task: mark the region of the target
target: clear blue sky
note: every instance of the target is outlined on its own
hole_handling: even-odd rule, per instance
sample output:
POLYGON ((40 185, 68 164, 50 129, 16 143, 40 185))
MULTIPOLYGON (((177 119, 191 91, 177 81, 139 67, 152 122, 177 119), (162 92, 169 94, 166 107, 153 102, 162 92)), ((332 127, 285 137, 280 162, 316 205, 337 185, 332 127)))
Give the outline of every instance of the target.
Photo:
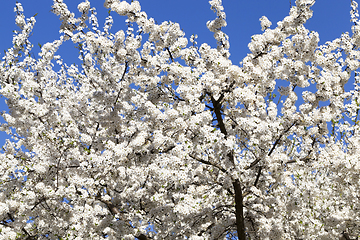
MULTIPOLYGON (((276 27, 276 23, 284 18, 288 14, 290 7, 290 0, 223 0, 223 3, 227 17, 228 26, 223 30, 230 36, 230 45, 231 59, 235 65, 249 52, 247 46, 250 41, 252 35, 261 33, 259 18, 265 15, 273 23, 272 27, 276 27)), ((215 18, 215 14, 211 11, 207 0, 139 0, 143 10, 147 12, 148 16, 153 18, 159 23, 166 21, 178 22, 188 38, 193 34, 199 35, 198 42, 200 44, 206 42, 215 47, 216 43, 206 26, 206 22, 215 18)), ((350 4, 351 0, 317 0, 313 8, 314 12, 314 16, 306 25, 308 29, 319 32, 321 44, 340 36, 342 32, 351 31, 350 14, 350 4)), ((25 16, 30 17, 37 13, 35 26, 33 35, 30 39, 34 46, 34 52, 36 56, 39 50, 38 43, 42 44, 59 38, 58 32, 60 24, 58 17, 51 12, 52 0, 17 0, 23 4, 25 16)), ((2 58, 4 50, 11 47, 13 30, 18 28, 15 24, 15 14, 13 10, 16 2, 15 0, 2 0, 0 11, 0 30, 1 34, 0 43, 0 53, 2 58)), ((64 45, 59 52, 69 64, 77 62, 77 51, 71 43, 64 45)), ((103 6, 104 0, 90 0, 92 6, 97 8, 99 21, 101 27, 107 14, 107 10, 103 6)), ((112 13, 115 22, 113 30, 125 29, 124 17, 115 17, 117 13, 112 13)), ((77 13, 77 5, 83 1, 77 0, 63 0, 68 4, 69 9, 77 13)), ((4 99, 0 98, 0 111, 6 110, 4 99)), ((5 135, 0 133, 0 147, 4 142, 5 135)), ((291 4, 294 5, 295 0, 291 0, 291 4)))

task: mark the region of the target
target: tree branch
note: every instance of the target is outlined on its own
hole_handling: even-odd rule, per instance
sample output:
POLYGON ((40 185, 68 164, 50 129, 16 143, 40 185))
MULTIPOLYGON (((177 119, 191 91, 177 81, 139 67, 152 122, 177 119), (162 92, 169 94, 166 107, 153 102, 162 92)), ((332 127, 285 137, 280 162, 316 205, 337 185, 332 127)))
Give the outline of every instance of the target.
POLYGON ((217 164, 204 160, 192 155, 193 154, 189 154, 190 157, 200 162, 205 164, 210 165, 217 168, 224 173, 228 174, 227 170, 225 169, 221 166, 217 164))
MULTIPOLYGON (((123 81, 126 73, 127 71, 128 66, 128 62, 126 62, 125 65, 124 72, 123 73, 120 81, 123 81)), ((120 89, 117 95, 116 99, 114 103, 115 106, 118 100, 122 89, 120 89)))
POLYGON ((254 183, 255 188, 257 184, 261 174, 262 166, 259 166, 258 173, 256 179, 254 183))
POLYGON ((169 48, 167 47, 165 48, 169 54, 170 57, 172 62, 174 62, 174 60, 171 53, 169 48))
POLYGON ((236 213, 235 211, 236 219, 236 223, 238 238, 240 240, 246 240, 245 235, 244 217, 243 212, 243 199, 241 185, 239 180, 237 178, 233 183, 233 185, 235 193, 235 207, 236 213))
MULTIPOLYGON (((285 130, 276 140, 268 154, 269 157, 275 149, 276 147, 279 143, 283 135, 288 132, 291 128, 291 127, 295 125, 297 121, 295 121, 292 125, 288 127, 289 128, 285 130)), ((251 166, 246 167, 245 170, 251 169, 253 167, 262 159, 260 158, 258 158, 249 165, 251 166)))

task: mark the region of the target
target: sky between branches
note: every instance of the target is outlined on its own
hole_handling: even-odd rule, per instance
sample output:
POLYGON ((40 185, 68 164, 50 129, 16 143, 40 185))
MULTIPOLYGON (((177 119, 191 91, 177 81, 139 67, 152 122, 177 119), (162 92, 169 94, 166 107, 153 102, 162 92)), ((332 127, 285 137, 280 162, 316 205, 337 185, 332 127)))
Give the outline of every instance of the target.
MULTIPOLYGON (((248 46, 252 35, 262 33, 259 18, 266 15, 272 23, 271 28, 276 27, 277 22, 287 16, 291 5, 295 5, 295 0, 275 0, 271 1, 267 0, 222 0, 227 16, 227 26, 223 31, 229 35, 230 41, 230 58, 236 65, 249 53, 248 46)), ((142 8, 149 16, 154 18, 159 23, 166 21, 178 22, 188 38, 193 34, 199 35, 197 41, 199 45, 205 42, 216 48, 216 42, 206 26, 206 22, 215 18, 215 14, 211 11, 207 0, 139 0, 142 8)), ((314 14, 305 26, 310 30, 317 31, 320 36, 320 44, 338 37, 344 32, 351 32, 350 13, 350 0, 317 0, 313 8, 314 14)), ((51 12, 52 0, 18 0, 23 4, 25 16, 30 17, 37 14, 33 35, 30 40, 34 46, 33 51, 36 57, 40 48, 38 44, 44 44, 59 38, 59 32, 60 22, 57 16, 51 12)), ((12 46, 13 30, 19 30, 15 24, 15 16, 14 9, 16 0, 2 0, 0 7, 0 30, 1 34, 0 43, 1 57, 5 56, 3 50, 12 46)), ((79 52, 70 41, 62 46, 58 52, 68 64, 75 63, 80 64, 77 58, 79 52)), ((108 16, 108 10, 103 7, 104 0, 90 0, 91 6, 97 8, 99 24, 102 28, 106 16, 108 16)), ((115 13, 111 13, 114 19, 113 32, 126 28, 125 17, 120 17, 115 13)), ((78 13, 77 6, 83 0, 63 0, 72 12, 78 13)), ((7 110, 4 99, 0 97, 0 111, 7 110)), ((7 137, 6 133, 0 133, 0 147, 7 137)))

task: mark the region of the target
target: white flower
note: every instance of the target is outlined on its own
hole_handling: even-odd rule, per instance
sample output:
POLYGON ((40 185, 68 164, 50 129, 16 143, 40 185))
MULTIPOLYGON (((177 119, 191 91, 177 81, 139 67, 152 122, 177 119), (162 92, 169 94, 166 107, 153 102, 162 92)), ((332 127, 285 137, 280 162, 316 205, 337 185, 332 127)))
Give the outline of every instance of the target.
POLYGON ((262 31, 263 31, 270 27, 272 24, 266 16, 262 16, 259 20, 261 21, 261 25, 262 31))
POLYGON ((86 1, 79 4, 78 3, 78 7, 77 7, 79 11, 79 12, 83 12, 85 13, 89 11, 90 7, 90 2, 87 0, 86 1))
POLYGON ((17 16, 15 21, 17 25, 21 28, 23 28, 25 26, 26 22, 23 15, 19 15, 17 16))
POLYGON ((21 3, 16 3, 16 7, 14 8, 14 12, 19 11, 19 12, 23 12, 24 10, 21 3))
POLYGON ((120 15, 126 15, 129 10, 130 6, 130 4, 125 1, 121 1, 120 3, 118 2, 116 2, 111 5, 111 9, 116 12, 120 15))

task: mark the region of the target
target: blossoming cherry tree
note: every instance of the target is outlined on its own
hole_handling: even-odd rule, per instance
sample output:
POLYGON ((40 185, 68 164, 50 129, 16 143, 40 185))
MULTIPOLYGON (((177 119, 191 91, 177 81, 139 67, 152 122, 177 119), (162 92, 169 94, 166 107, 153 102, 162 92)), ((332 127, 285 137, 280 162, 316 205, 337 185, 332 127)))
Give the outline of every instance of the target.
POLYGON ((78 5, 79 14, 72 13, 62 0, 54 0, 52 10, 61 19, 60 38, 44 44, 35 58, 29 38, 35 23, 35 17, 26 20, 21 3, 15 3, 16 23, 20 29, 14 33, 13 47, 7 50, 0 65, 0 94, 5 97, 10 111, 2 114, 6 122, 0 128, 13 136, 6 143, 0 156, 0 239, 165 239, 265 239, 334 239, 346 236, 353 238, 360 235, 359 202, 360 135, 359 126, 359 59, 360 28, 356 1, 351 1, 352 34, 347 33, 319 47, 319 33, 307 30, 304 24, 312 17, 313 0, 297 0, 287 16, 274 27, 265 16, 260 19, 263 33, 252 37, 249 47, 250 52, 238 66, 230 61, 229 38, 222 30, 227 23, 221 0, 209 1, 216 18, 206 24, 218 43, 216 49, 205 43, 198 46, 195 35, 187 38, 178 23, 168 21, 159 24, 142 10, 138 1, 105 0, 104 7, 126 18, 127 29, 112 32, 113 18, 109 14, 103 28, 99 28, 95 10, 87 0, 78 5), (80 65, 68 64, 56 52, 65 41, 71 41, 79 50, 80 65))

